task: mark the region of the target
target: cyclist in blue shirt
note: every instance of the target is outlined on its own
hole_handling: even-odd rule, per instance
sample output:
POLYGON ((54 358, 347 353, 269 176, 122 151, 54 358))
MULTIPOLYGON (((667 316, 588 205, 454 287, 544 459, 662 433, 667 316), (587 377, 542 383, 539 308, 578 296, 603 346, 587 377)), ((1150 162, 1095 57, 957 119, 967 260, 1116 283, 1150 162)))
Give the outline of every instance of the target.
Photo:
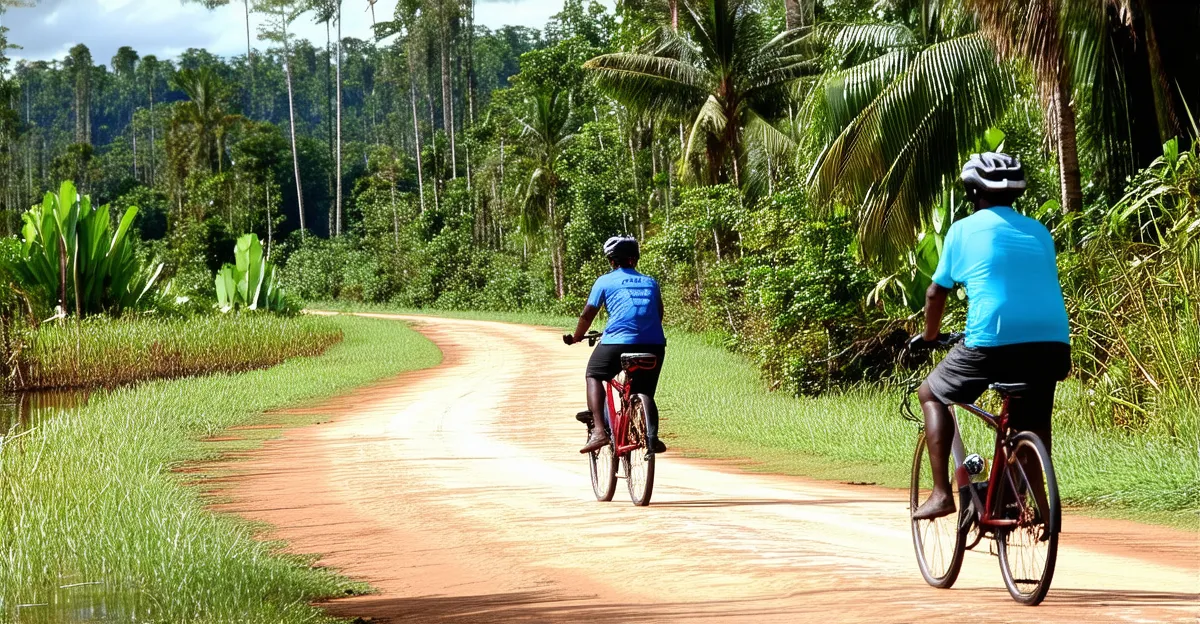
POLYGON ((964 167, 960 176, 976 212, 952 225, 945 238, 940 260, 927 293, 924 333, 910 341, 913 348, 929 347, 937 342, 947 296, 956 285, 964 286, 968 302, 965 341, 951 350, 917 391, 924 415, 934 485, 929 499, 912 513, 915 519, 931 519, 951 514, 956 510, 947 469, 955 426, 948 405, 973 402, 993 383, 1027 383, 1030 390, 1010 400, 1010 426, 1018 430, 1032 430, 1050 447, 1050 427, 1055 387, 1071 371, 1068 319, 1057 271, 1054 243, 1046 226, 1011 209, 1012 203, 1027 188, 1020 161, 1003 153, 974 154, 964 167))
MULTIPOLYGON (((589 440, 580 452, 587 453, 598 450, 610 442, 604 422, 605 391, 604 385, 621 371, 620 357, 624 353, 652 353, 658 357, 658 367, 640 371, 632 378, 634 392, 654 397, 665 351, 666 342, 662 324, 664 308, 658 283, 654 279, 635 271, 641 253, 637 241, 631 237, 612 237, 604 244, 604 252, 613 270, 597 279, 593 286, 574 333, 562 336, 567 345, 582 341, 601 307, 607 308, 608 320, 601 343, 593 351, 586 370, 587 403, 594 422, 589 440)), ((654 453, 663 452, 667 448, 658 438, 656 417, 647 426, 654 453)))

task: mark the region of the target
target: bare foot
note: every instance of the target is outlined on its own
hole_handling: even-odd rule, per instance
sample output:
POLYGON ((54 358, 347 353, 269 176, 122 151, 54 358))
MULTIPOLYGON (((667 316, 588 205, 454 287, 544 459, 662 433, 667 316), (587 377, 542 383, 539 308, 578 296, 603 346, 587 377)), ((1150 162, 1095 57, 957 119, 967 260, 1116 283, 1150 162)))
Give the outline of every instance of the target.
POLYGON ((941 493, 935 490, 927 501, 918 508, 912 515, 913 519, 920 520, 931 520, 949 515, 955 511, 955 505, 952 496, 941 493))

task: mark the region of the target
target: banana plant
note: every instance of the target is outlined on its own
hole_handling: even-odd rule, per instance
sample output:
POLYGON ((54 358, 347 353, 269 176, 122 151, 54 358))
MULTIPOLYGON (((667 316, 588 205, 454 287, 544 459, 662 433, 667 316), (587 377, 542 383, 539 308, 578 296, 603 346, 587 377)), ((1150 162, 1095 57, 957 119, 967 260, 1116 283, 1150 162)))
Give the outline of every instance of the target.
POLYGON ((21 245, 17 255, 0 260, 4 268, 25 292, 51 307, 58 307, 60 316, 73 313, 78 317, 102 313, 117 314, 146 301, 163 268, 162 263, 151 270, 144 268, 135 254, 128 232, 138 211, 136 207, 128 207, 113 231, 108 205, 93 207, 89 196, 80 196, 72 182, 62 182, 58 194, 48 192, 40 206, 34 206, 22 215, 21 245))
POLYGON ((279 282, 276 267, 264 258, 262 244, 255 233, 242 235, 235 244, 234 252, 235 264, 225 264, 214 279, 218 306, 223 313, 240 308, 251 310, 261 309, 279 312, 291 312, 291 307, 279 282))

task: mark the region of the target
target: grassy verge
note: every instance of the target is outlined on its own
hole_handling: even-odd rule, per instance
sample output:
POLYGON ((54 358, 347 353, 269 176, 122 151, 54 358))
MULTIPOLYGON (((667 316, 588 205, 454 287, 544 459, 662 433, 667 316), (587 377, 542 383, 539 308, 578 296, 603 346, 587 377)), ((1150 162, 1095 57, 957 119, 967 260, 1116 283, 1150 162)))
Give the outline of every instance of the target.
POLYGON ((47 323, 36 329, 23 330, 18 338, 21 344, 12 381, 13 389, 112 387, 150 379, 162 379, 225 372, 240 372, 273 366, 291 357, 317 355, 341 339, 341 330, 327 319, 308 317, 291 318, 260 314, 232 314, 178 319, 129 318, 116 320, 98 317, 81 322, 47 323))
POLYGON ((293 359, 270 369, 155 382, 119 389, 0 446, 0 621, 53 622, 103 615, 102 619, 183 622, 320 622, 325 616, 307 604, 313 599, 340 594, 351 588, 343 578, 309 567, 307 560, 279 555, 276 545, 255 541, 253 527, 234 518, 206 512, 204 497, 194 488, 182 487, 172 467, 212 457, 214 451, 197 440, 250 420, 261 412, 329 396, 399 372, 435 365, 441 358, 435 346, 402 324, 351 318, 321 319, 344 335, 344 340, 318 357, 293 359))
MULTIPOLYGON (((893 487, 907 487, 917 426, 900 417, 901 389, 866 385, 817 398, 798 398, 766 391, 756 369, 744 359, 695 335, 669 331, 669 346, 659 394, 665 437, 680 451, 691 456, 741 459, 747 469, 893 487)), ((1055 464, 1064 501, 1099 515, 1130 518, 1196 529, 1200 503, 1200 461, 1195 440, 1186 436, 1142 435, 1095 427, 1084 415, 1078 386, 1069 382, 1061 386, 1055 418, 1055 464)), ((407 312, 571 328, 574 318, 543 314, 401 310, 407 312)), ((968 449, 990 457, 992 436, 979 421, 965 414, 960 420, 968 449)), ((381 306, 325 304, 330 307, 376 311, 398 311, 381 306)), ((1180 421, 1178 430, 1196 432, 1196 412, 1180 421)))

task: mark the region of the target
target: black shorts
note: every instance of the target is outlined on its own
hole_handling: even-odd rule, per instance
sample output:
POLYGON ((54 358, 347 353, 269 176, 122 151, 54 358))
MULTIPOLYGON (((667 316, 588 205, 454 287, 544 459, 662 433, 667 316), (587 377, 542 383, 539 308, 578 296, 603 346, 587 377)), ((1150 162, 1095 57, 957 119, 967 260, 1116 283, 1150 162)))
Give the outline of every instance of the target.
POLYGON ((1012 398, 1009 406, 1010 426, 1017 430, 1049 429, 1056 385, 1067 376, 1071 369, 1070 348, 1068 344, 1057 342, 1034 342, 992 347, 968 347, 961 345, 954 347, 939 364, 925 381, 935 397, 947 404, 955 403, 964 404, 975 402, 992 383, 1025 383, 1030 385, 1030 390, 1021 396, 1012 398))
POLYGON ((635 344, 631 345, 602 343, 594 348, 586 369, 586 377, 606 381, 613 379, 621 370, 620 355, 627 353, 650 353, 658 356, 658 366, 650 370, 639 370, 633 374, 633 393, 641 393, 653 397, 656 391, 665 353, 665 345, 660 344, 656 345, 635 344))

